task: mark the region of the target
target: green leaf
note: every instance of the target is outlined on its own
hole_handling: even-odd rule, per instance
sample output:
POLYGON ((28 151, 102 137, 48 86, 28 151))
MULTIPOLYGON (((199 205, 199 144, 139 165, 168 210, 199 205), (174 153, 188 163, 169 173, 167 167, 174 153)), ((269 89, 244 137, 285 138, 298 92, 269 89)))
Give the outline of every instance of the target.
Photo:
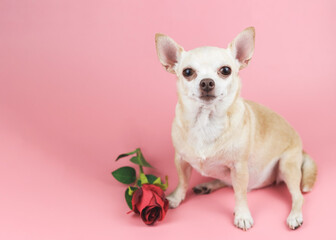
POLYGON ((140 162, 141 164, 140 165, 147 167, 153 168, 154 167, 150 165, 145 159, 141 152, 141 150, 139 155, 140 157, 140 162))
POLYGON ((154 182, 153 184, 160 187, 164 192, 168 187, 168 176, 166 176, 165 179, 165 184, 162 183, 160 178, 157 178, 154 182))
POLYGON ((147 175, 146 175, 148 180, 150 184, 153 184, 154 182, 157 178, 156 176, 149 174, 147 175))
MULTIPOLYGON (((156 176, 150 174, 146 174, 147 179, 149 184, 153 184, 154 182, 157 178, 156 176)), ((140 188, 142 185, 141 186, 141 181, 140 178, 137 182, 137 184, 140 188)))
POLYGON ((168 176, 165 176, 165 183, 160 185, 160 186, 164 192, 168 187, 168 176))
POLYGON ((152 183, 155 184, 161 185, 162 183, 161 182, 161 178, 159 177, 152 183))
POLYGON ((133 183, 136 179, 136 172, 134 168, 130 167, 122 167, 112 172, 113 177, 120 182, 125 184, 129 184, 133 183))
POLYGON ((145 174, 144 173, 140 173, 140 180, 142 185, 145 184, 149 183, 147 178, 145 174))
POLYGON ((127 153, 120 154, 115 161, 119 160, 119 159, 133 154, 137 153, 137 150, 127 153))
POLYGON ((130 161, 141 166, 153 168, 145 159, 143 156, 141 151, 140 148, 137 148, 136 153, 137 155, 131 158, 130 161))
POLYGON ((130 161, 136 164, 140 165, 139 160, 138 162, 138 158, 139 157, 135 156, 131 158, 130 161))
POLYGON ((132 200, 133 194, 131 195, 130 196, 129 189, 130 188, 132 192, 133 193, 135 193, 133 192, 139 188, 134 187, 130 187, 126 189, 125 194, 125 199, 127 204, 132 211, 132 200))
POLYGON ((129 196, 132 196, 134 192, 130 186, 128 188, 129 191, 128 192, 129 196))

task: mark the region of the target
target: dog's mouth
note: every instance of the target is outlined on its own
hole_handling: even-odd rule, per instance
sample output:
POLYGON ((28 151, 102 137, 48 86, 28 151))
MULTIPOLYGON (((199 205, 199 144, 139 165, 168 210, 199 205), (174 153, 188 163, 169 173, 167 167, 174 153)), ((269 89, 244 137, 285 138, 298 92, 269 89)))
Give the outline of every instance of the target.
POLYGON ((202 94, 200 97, 200 99, 207 101, 210 101, 215 99, 217 97, 215 95, 207 94, 202 94))

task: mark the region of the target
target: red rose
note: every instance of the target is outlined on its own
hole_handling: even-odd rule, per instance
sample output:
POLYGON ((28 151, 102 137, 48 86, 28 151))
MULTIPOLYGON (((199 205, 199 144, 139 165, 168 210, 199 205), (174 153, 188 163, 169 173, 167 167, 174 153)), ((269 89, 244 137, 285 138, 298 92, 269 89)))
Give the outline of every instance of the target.
POLYGON ((145 224, 150 225, 154 224, 157 220, 159 221, 163 220, 168 209, 168 201, 165 197, 164 191, 159 187, 155 185, 149 184, 143 184, 141 188, 137 189, 134 193, 132 199, 132 210, 136 213, 140 214, 141 217, 145 224))

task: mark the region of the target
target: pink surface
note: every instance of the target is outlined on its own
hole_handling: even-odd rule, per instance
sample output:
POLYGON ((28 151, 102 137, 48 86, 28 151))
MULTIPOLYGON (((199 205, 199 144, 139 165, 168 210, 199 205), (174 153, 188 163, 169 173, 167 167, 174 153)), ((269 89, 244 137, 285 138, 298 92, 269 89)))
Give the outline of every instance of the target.
MULTIPOLYGON (((115 239, 127 236, 143 239, 299 239, 317 239, 335 239, 334 223, 336 195, 335 191, 336 123, 336 69, 334 65, 336 50, 335 13, 336 5, 334 0, 306 1, 203 1, 132 1, 23 1, 1 0, 0 8, 0 239, 115 239), (112 160, 120 153, 141 147, 146 157, 158 169, 150 172, 163 176, 168 173, 170 180, 169 193, 177 183, 170 132, 176 100, 175 77, 165 72, 157 59, 154 43, 154 33, 161 32, 170 36, 187 49, 204 45, 225 46, 242 30, 249 26, 256 26, 256 45, 255 54, 248 68, 242 71, 243 96, 270 107, 282 115, 295 127, 302 137, 305 149, 315 158, 319 168, 318 180, 312 193, 305 195, 304 213, 304 225, 295 232, 288 230, 285 221, 290 209, 290 198, 284 185, 250 192, 247 199, 256 224, 250 231, 244 232, 233 227, 233 193, 231 189, 225 189, 206 196, 194 196, 190 191, 185 203, 175 210, 169 210, 164 221, 152 227, 145 226, 138 217, 125 214, 128 210, 123 198, 125 187, 114 180, 109 172, 119 167, 132 164, 125 160, 116 163, 112 160)), ((192 179, 192 186, 205 180, 194 172, 192 179)))

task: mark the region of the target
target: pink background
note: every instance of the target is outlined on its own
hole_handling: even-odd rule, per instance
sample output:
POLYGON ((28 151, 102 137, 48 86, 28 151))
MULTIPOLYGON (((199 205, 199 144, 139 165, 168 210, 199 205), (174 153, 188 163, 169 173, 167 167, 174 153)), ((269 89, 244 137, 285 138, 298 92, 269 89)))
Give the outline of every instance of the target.
MULTIPOLYGON (((118 239, 122 238, 159 239, 221 239, 267 239, 316 239, 335 239, 336 195, 335 191, 336 123, 336 69, 335 65, 336 47, 336 5, 334 0, 302 1, 285 0, 279 1, 201 1, 123 1, 102 1, 30 0, 24 1, 2 0, 0 4, 0 239, 118 239), (246 233, 233 227, 234 196, 231 189, 225 189, 206 196, 195 196, 189 191, 187 199, 178 209, 169 211, 164 221, 152 227, 146 227, 137 216, 125 215, 128 210, 123 198, 125 186, 115 181, 109 172, 119 167, 132 164, 126 160, 114 162, 116 155, 141 147, 148 161, 158 169, 147 172, 170 177, 169 193, 177 183, 170 132, 176 102, 175 77, 163 70, 156 56, 153 34, 160 32, 171 36, 187 50, 201 45, 226 46, 239 32, 249 26, 256 26, 256 43, 255 54, 248 68, 242 71, 243 96, 270 107, 282 115, 295 127, 302 137, 305 149, 315 158, 319 168, 318 180, 312 193, 305 195, 304 224, 299 230, 292 232, 286 226, 285 221, 290 209, 290 197, 284 185, 248 193, 249 205, 256 225, 246 233)), ((195 172, 192 177, 192 186, 205 180, 195 172)))

